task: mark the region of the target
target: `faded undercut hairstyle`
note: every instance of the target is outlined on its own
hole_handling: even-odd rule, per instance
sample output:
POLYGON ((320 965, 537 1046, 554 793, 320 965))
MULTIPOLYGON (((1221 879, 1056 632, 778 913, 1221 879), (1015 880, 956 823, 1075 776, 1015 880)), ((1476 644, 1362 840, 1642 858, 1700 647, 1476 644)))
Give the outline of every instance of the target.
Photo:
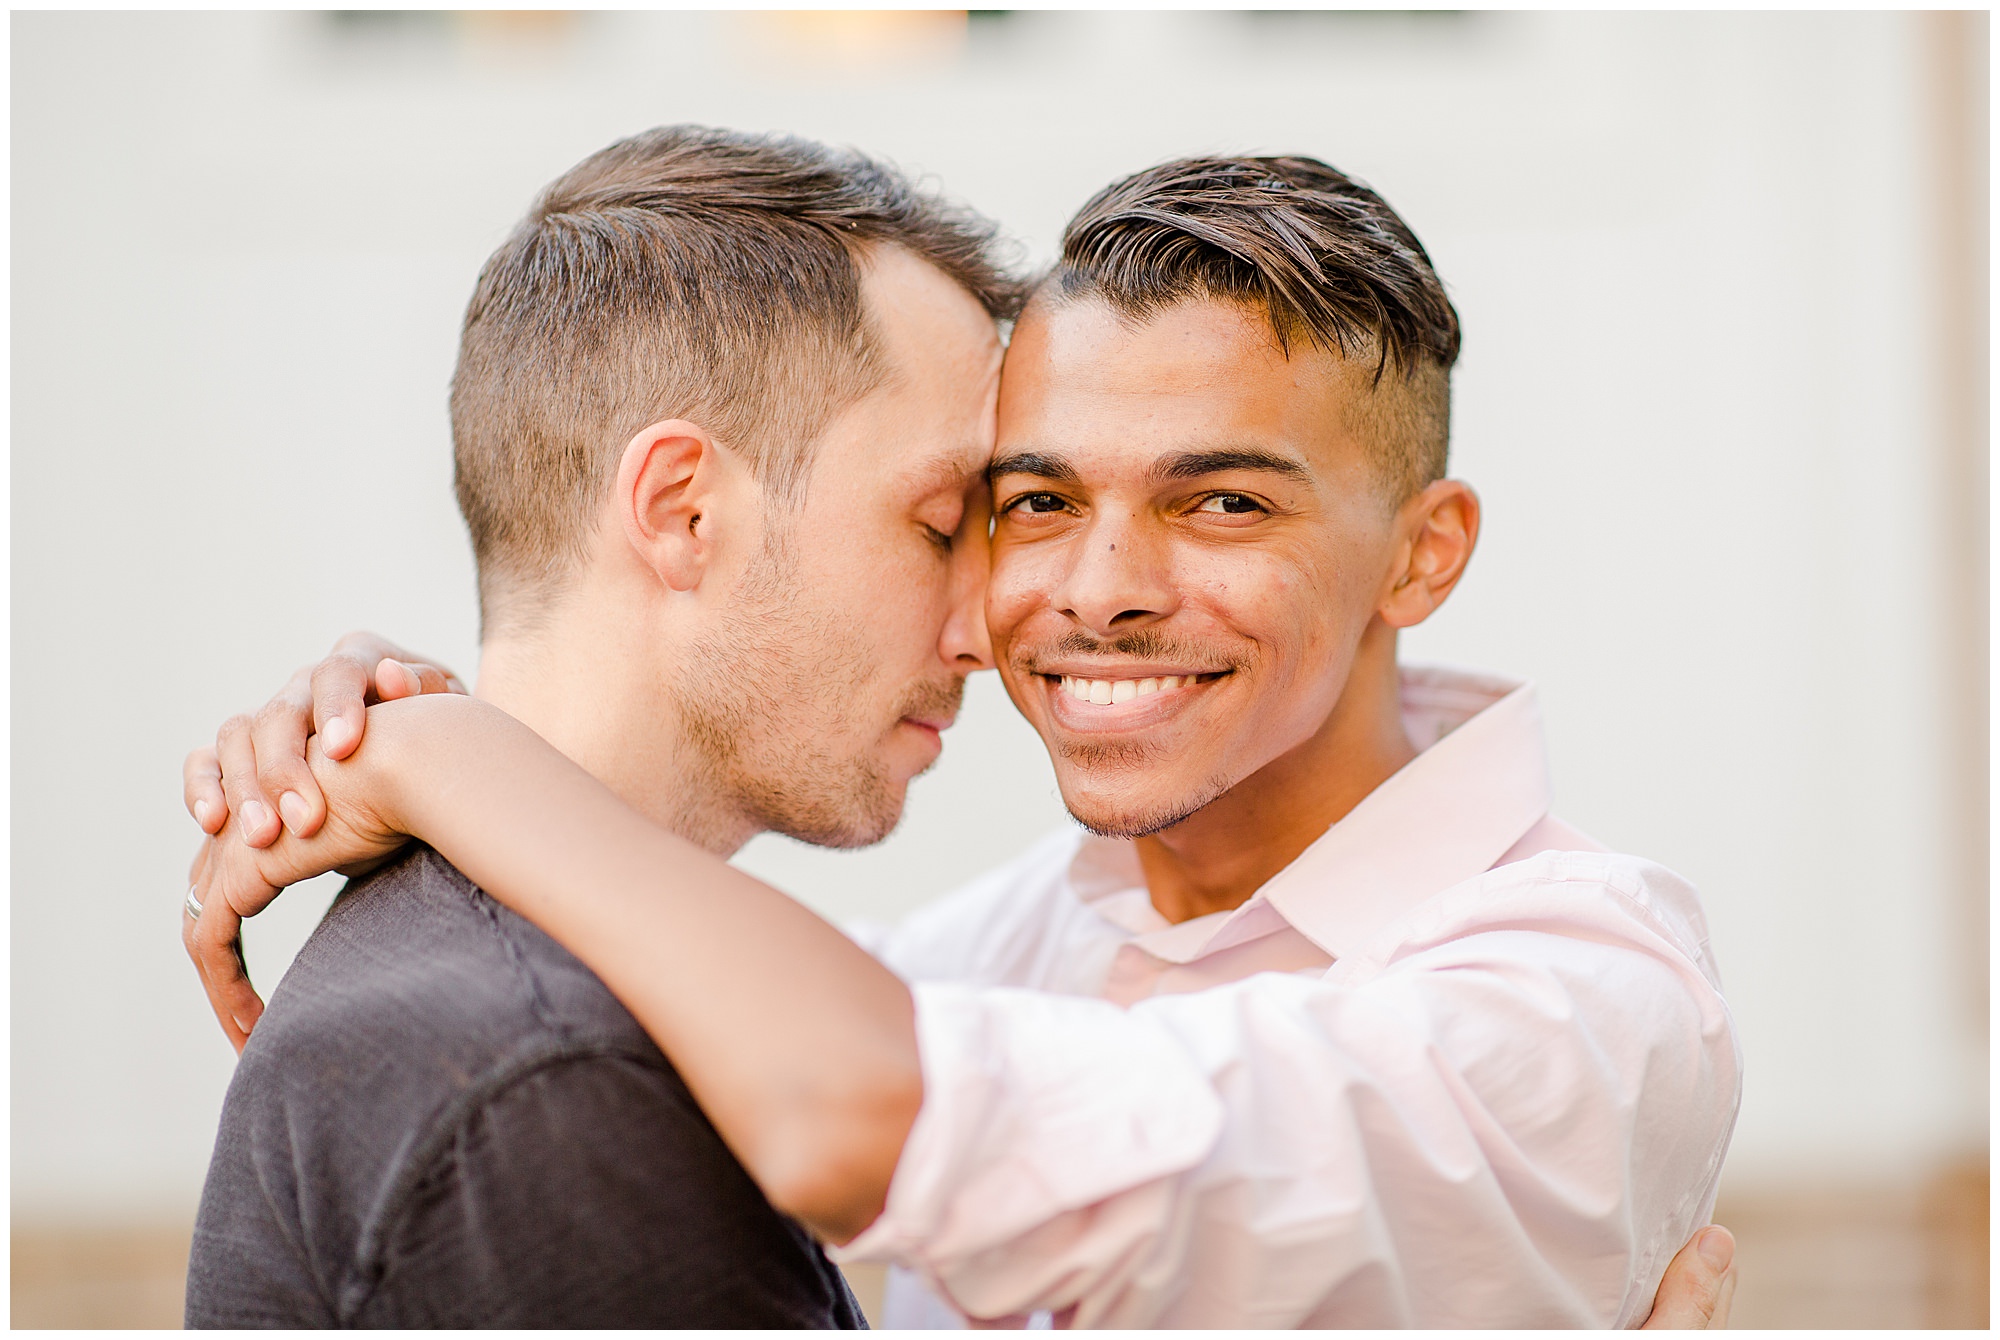
POLYGON ((1191 299, 1225 300, 1254 308, 1266 317, 1282 353, 1302 339, 1341 358, 1374 366, 1356 422, 1373 447, 1381 483, 1397 504, 1445 473, 1448 451, 1450 370, 1461 348, 1458 317, 1420 242, 1376 192, 1312 157, 1191 157, 1156 166, 1114 183, 1088 201, 1065 228, 1059 263, 1037 291, 1037 300, 1098 299, 1131 319, 1144 320, 1161 309, 1191 299))
POLYGON ((525 618, 577 568, 627 442, 646 425, 674 417, 692 420, 746 458, 775 504, 795 504, 803 495, 812 444, 833 416, 881 382, 884 372, 861 293, 859 260, 871 246, 899 245, 955 280, 998 320, 1017 310, 1021 290, 996 259, 993 224, 922 189, 882 162, 800 139, 679 125, 647 131, 593 154, 548 186, 482 270, 466 313, 451 398, 456 493, 478 560, 483 625, 525 618))

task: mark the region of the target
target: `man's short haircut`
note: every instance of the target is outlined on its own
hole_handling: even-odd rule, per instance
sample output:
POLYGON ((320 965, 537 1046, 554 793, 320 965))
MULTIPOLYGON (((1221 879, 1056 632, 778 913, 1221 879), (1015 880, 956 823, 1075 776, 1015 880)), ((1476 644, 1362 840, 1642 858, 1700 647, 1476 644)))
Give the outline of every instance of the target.
POLYGON ((625 445, 645 425, 675 416, 697 422, 747 459, 775 503, 796 503, 803 494, 811 445, 834 415, 880 383, 884 372, 861 293, 859 260, 873 246, 899 245, 955 280, 997 319, 1016 312, 1021 289, 995 258, 995 225, 912 184, 894 169, 863 155, 794 138, 676 125, 639 134, 594 153, 548 186, 482 270, 466 314, 450 399, 457 497, 474 545, 484 623, 522 618, 577 568, 625 445))
POLYGON ((1266 317, 1283 353, 1301 338, 1342 358, 1374 363, 1369 400, 1356 421, 1374 442, 1381 481, 1398 502, 1445 474, 1449 427, 1449 372, 1461 348, 1458 317, 1423 247, 1401 219, 1376 192, 1312 157, 1191 157, 1163 164, 1113 183, 1088 201, 1065 228, 1059 262, 1036 296, 1060 300, 1097 299, 1132 319, 1145 320, 1164 307, 1195 299, 1220 299, 1255 308, 1266 317))

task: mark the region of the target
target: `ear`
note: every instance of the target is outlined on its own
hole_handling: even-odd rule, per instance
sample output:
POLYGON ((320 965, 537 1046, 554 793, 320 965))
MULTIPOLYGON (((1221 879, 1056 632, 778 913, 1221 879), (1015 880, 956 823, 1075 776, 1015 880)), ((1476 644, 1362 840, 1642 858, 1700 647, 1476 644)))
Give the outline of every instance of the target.
POLYGON ((1440 480, 1429 485, 1397 509, 1398 563, 1377 612, 1393 628, 1412 627, 1427 618, 1452 593, 1475 548, 1480 520, 1480 503, 1471 487, 1457 480, 1440 480))
POLYGON ((717 505, 728 491, 733 462, 708 431, 687 420, 675 419, 654 423, 641 430, 627 445, 617 473, 613 502, 627 539, 642 561, 673 591, 695 590, 715 557, 721 525, 717 505))

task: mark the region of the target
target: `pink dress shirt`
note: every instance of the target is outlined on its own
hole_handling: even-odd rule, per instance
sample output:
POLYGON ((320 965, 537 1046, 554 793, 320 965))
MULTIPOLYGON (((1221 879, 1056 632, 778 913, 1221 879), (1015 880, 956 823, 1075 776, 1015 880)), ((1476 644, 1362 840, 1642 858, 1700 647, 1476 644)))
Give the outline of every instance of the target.
POLYGON ((913 986, 926 1093, 880 1217, 838 1259, 892 1262, 888 1324, 952 1324, 925 1291, 967 1316, 1015 1326, 1050 1312, 1058 1325, 1143 1327, 1632 1326, 1644 1320, 1667 1261, 1709 1214, 1740 1096, 1740 1054, 1693 887, 1656 863, 1606 852, 1554 818, 1534 689, 1488 676, 1404 667, 1402 710, 1420 754, 1237 909, 1170 925, 1151 907, 1131 843, 1063 833, 866 943, 913 986))

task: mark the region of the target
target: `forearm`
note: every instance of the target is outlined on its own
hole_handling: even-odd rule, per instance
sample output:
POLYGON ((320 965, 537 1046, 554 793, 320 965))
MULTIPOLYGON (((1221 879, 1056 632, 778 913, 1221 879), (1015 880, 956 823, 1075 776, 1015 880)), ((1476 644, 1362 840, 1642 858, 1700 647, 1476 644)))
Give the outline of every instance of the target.
POLYGON ((648 821, 521 724, 486 705, 439 697, 370 708, 369 745, 399 826, 432 846, 489 893, 544 929, 596 972, 668 1054, 727 1143, 776 1205, 838 1242, 852 1236, 877 1215, 922 1094, 911 1000, 904 985, 830 925, 790 898, 648 821))

